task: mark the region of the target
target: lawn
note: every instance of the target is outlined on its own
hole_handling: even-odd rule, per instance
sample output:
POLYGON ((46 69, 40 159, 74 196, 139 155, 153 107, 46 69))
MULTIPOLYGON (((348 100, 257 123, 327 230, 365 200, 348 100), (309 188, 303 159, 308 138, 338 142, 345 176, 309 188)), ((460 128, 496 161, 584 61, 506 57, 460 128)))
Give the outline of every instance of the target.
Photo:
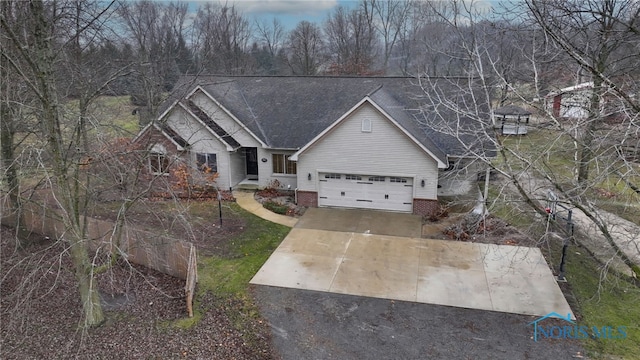
MULTIPOLYGON (((89 128, 94 135, 108 139, 123 137, 134 137, 140 129, 139 124, 139 114, 133 111, 138 107, 131 104, 129 96, 101 96, 94 100, 89 109, 90 123, 89 128)), ((74 125, 77 117, 78 107, 78 100, 69 100, 64 104, 63 111, 65 118, 70 120, 72 125, 74 125)))
POLYGON ((133 113, 137 107, 131 104, 129 96, 102 96, 95 101, 96 113, 102 118, 110 120, 108 122, 104 121, 100 122, 101 127, 110 135, 114 137, 132 137, 136 135, 140 129, 139 124, 139 115, 133 113))
MULTIPOLYGON (((288 233, 290 228, 264 220, 243 210, 235 203, 225 203, 223 207, 222 226, 229 223, 235 226, 242 224, 237 233, 228 239, 227 247, 218 254, 207 256, 198 255, 198 277, 197 292, 194 309, 194 319, 180 319, 175 322, 175 326, 182 327, 194 326, 207 309, 199 305, 199 299, 211 294, 215 297, 217 306, 224 309, 232 320, 234 326, 245 334, 247 343, 255 341, 255 335, 251 330, 254 321, 262 321, 257 308, 249 292, 249 281, 265 262, 288 233)), ((191 214, 201 219, 218 213, 217 205, 213 202, 194 203, 191 214)), ((219 220, 213 216, 212 223, 219 220)))
MULTIPOLYGON (((566 272, 567 283, 560 285, 578 320, 578 325, 585 325, 591 328, 595 326, 600 329, 604 326, 626 326, 628 336, 624 339, 614 340, 585 339, 583 342, 589 356, 595 358, 607 358, 640 359, 639 347, 640 341, 640 289, 625 278, 620 278, 604 272, 601 264, 580 247, 570 246, 567 257, 566 272)), ((499 196, 499 192, 496 188, 490 190, 490 201, 493 205, 489 210, 495 215, 507 221, 535 239, 544 239, 545 222, 538 219, 523 205, 518 205, 499 196)), ((560 241, 541 242, 541 248, 548 262, 554 270, 559 268, 561 245, 560 241)))
MULTIPOLYGON (((550 175, 557 182, 566 186, 570 189, 574 187, 576 166, 574 158, 575 151, 573 142, 567 135, 554 130, 546 129, 531 129, 526 136, 510 136, 502 138, 504 147, 531 161, 536 169, 550 175)), ((621 160, 613 164, 608 163, 612 149, 603 152, 603 157, 597 157, 592 161, 591 174, 592 183, 585 195, 598 206, 604 210, 612 212, 630 221, 640 225, 640 195, 630 188, 619 176, 615 169, 625 169, 621 160)), ((633 175, 629 175, 626 180, 640 187, 640 164, 626 164, 633 167, 633 175)), ((523 162, 517 160, 515 156, 510 156, 507 164, 517 171, 527 169, 523 162)), ((495 163, 499 167, 503 167, 502 159, 498 158, 495 163)))

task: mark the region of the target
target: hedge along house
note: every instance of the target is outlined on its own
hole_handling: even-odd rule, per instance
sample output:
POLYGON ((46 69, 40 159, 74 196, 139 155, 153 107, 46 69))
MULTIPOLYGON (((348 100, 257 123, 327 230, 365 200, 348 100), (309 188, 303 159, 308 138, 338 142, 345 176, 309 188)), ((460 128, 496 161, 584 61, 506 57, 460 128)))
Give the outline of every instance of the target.
POLYGON ((425 91, 414 83, 415 79, 398 77, 205 77, 193 82, 188 92, 167 101, 157 121, 142 130, 135 141, 145 141, 151 153, 150 170, 161 174, 156 158, 180 157, 195 169, 205 164, 218 173, 217 186, 223 190, 249 186, 260 188, 272 186, 295 190, 298 203, 307 206, 362 208, 428 214, 438 211, 438 196, 456 194, 461 189, 460 182, 472 183, 481 169, 472 166, 477 155, 490 156, 494 153, 484 125, 453 115, 447 129, 466 127, 466 136, 457 136, 428 125, 448 118, 439 112, 447 110, 427 105, 425 91))

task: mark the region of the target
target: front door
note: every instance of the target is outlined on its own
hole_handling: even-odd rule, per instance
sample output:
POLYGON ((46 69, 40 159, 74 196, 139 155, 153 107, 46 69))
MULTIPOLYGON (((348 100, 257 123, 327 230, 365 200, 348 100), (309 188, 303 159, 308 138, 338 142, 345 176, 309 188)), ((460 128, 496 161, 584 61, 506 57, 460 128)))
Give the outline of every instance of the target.
POLYGON ((248 180, 258 180, 258 165, 257 152, 257 148, 254 147, 250 148, 244 148, 245 153, 246 165, 246 172, 248 180))

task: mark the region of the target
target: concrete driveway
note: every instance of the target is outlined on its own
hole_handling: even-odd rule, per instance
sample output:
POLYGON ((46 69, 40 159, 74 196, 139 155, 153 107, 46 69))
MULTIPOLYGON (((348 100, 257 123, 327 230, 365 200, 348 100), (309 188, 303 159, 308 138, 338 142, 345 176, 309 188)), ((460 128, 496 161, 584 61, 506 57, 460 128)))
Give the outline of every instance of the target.
POLYGON ((421 238, 422 225, 420 216, 411 214, 386 212, 381 211, 331 208, 311 208, 306 211, 304 216, 300 218, 295 227, 302 229, 312 229, 364 234, 389 235, 395 236, 421 238))
POLYGON ((531 248, 424 239, 420 238, 420 218, 413 215, 362 210, 323 209, 309 209, 250 282, 254 284, 328 292, 504 312, 540 316, 553 312, 564 314, 572 312, 538 248, 531 248))

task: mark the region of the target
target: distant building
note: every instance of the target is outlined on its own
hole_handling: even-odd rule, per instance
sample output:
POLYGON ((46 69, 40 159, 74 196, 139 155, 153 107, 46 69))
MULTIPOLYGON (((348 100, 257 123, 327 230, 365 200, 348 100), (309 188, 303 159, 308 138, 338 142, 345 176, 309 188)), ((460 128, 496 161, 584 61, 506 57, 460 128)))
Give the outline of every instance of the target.
POLYGON ((507 105, 494 110, 494 127, 501 129, 501 135, 523 135, 527 134, 527 125, 531 116, 531 112, 514 105, 507 105))
POLYGON ((554 117, 558 118, 579 119, 587 118, 589 113, 589 104, 594 85, 594 82, 586 82, 577 85, 560 89, 557 91, 549 93, 545 99, 547 109, 551 111, 554 117))

